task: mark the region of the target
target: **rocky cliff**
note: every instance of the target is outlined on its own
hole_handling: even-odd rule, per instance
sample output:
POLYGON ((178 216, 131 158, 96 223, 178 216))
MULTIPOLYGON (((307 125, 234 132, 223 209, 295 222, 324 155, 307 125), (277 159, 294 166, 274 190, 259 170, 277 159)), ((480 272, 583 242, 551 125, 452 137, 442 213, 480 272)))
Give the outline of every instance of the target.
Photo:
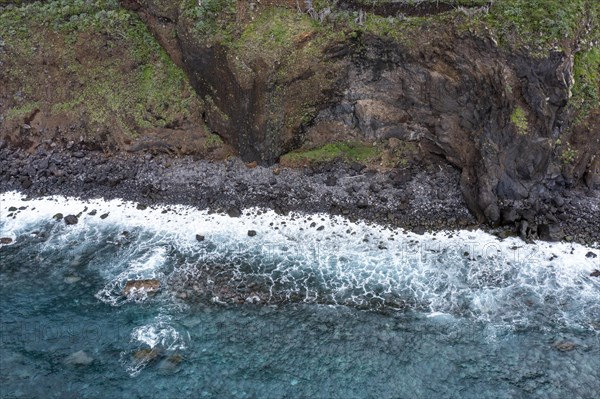
MULTIPOLYGON (((559 43, 541 29, 530 34, 548 35, 544 40, 532 42, 516 36, 527 28, 501 20, 502 6, 469 2, 468 7, 428 2, 411 6, 402 2, 362 5, 358 2, 337 2, 316 10, 311 3, 277 2, 209 2, 210 15, 189 16, 184 7, 166 6, 166 1, 129 1, 126 5, 140 14, 163 44, 176 37, 167 47, 173 58, 180 60, 198 94, 209 102, 205 117, 209 126, 235 146, 245 160, 272 163, 285 152, 307 143, 314 146, 340 140, 381 141, 391 137, 418 144, 423 157, 441 156, 462 171, 461 184, 467 203, 481 221, 500 222, 503 201, 528 200, 533 203, 558 187, 568 188, 583 180, 590 187, 598 186, 598 155, 600 144, 598 101, 598 76, 575 76, 577 52, 597 54, 598 6, 582 1, 571 16, 580 25, 563 27, 559 43), (585 84, 591 85, 586 103, 585 113, 572 104, 573 91, 585 84), (213 18, 214 26, 207 28, 203 18, 213 18), (211 35, 200 37, 210 29, 211 35)), ((545 13, 522 5, 520 12, 545 13)))
MULTIPOLYGON (((425 165, 429 159, 443 159, 461 171, 460 186, 470 209, 480 221, 514 223, 513 207, 529 208, 559 192, 579 185, 593 190, 600 187, 599 7, 594 1, 576 0, 565 3, 552 0, 489 2, 485 1, 409 2, 313 1, 157 0, 122 0, 122 6, 134 13, 142 20, 173 62, 184 70, 196 95, 197 107, 186 107, 186 123, 179 121, 174 126, 203 126, 235 149, 245 161, 272 165, 288 152, 316 151, 332 143, 346 142, 378 145, 392 140, 415 151, 412 162, 425 165)), ((369 158, 374 167, 404 168, 408 165, 403 153, 369 158)), ((28 114, 24 120, 16 119, 16 125, 3 125, 2 134, 15 136, 14 131, 32 116, 28 114)), ((10 112, 4 104, 2 114, 10 112)))

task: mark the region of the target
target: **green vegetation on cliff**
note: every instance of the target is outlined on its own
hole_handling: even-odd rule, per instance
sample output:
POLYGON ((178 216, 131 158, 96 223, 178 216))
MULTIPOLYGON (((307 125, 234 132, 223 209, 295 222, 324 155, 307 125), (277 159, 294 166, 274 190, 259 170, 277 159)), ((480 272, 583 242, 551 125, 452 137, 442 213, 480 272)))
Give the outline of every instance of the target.
POLYGON ((328 162, 335 160, 340 160, 362 162, 367 162, 375 158, 381 150, 379 147, 370 144, 356 143, 330 143, 317 148, 306 150, 297 150, 284 155, 281 159, 283 165, 297 166, 307 164, 328 162))
POLYGON ((181 69, 175 66, 138 17, 122 8, 117 0, 62 0, 42 3, 5 7, 0 15, 0 59, 3 63, 5 90, 0 91, 6 110, 2 111, 7 123, 21 119, 38 108, 48 115, 66 115, 87 125, 84 134, 93 135, 96 127, 120 130, 126 136, 134 136, 142 129, 178 125, 200 106, 181 69))

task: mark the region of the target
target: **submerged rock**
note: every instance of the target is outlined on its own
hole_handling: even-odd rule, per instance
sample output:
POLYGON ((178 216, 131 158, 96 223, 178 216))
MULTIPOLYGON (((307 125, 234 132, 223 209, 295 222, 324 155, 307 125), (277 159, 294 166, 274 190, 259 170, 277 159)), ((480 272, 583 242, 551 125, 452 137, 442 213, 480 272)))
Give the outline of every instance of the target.
POLYGON ((68 356, 65 360, 65 364, 74 365, 88 366, 89 365, 94 361, 94 359, 84 351, 80 349, 80 351, 74 353, 68 356))
POLYGON ((144 293, 148 295, 154 295, 160 290, 161 284, 160 280, 156 279, 142 279, 140 280, 133 280, 127 281, 123 290, 123 295, 127 297, 133 296, 137 293, 144 293))
POLYGON ((140 362, 149 363, 159 358, 161 354, 161 353, 160 349, 156 348, 145 348, 137 351, 133 354, 133 359, 136 361, 140 362))
POLYGON ((182 356, 178 354, 174 354, 160 361, 157 367, 160 374, 165 375, 169 375, 174 374, 180 371, 180 365, 183 360, 182 356))
POLYGON ((560 351, 563 352, 574 350, 577 346, 575 343, 568 341, 558 341, 553 344, 554 347, 560 351))

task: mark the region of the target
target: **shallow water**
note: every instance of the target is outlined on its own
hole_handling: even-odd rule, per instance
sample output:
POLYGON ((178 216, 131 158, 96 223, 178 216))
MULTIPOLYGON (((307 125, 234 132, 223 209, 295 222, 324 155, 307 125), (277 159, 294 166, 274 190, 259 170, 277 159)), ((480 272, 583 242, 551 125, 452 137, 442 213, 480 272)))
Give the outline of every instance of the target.
POLYGON ((0 198, 0 237, 13 237, 14 243, 0 247, 0 397, 175 397, 458 398, 595 398, 600 387, 600 278, 589 277, 592 270, 600 268, 599 258, 587 258, 585 253, 600 251, 574 244, 525 244, 515 239, 501 241, 480 231, 417 235, 320 215, 279 216, 269 211, 249 210, 240 219, 179 207, 139 210, 133 204, 117 201, 79 201, 60 197, 26 201, 17 193, 3 193, 0 198), (123 297, 125 282, 138 279, 160 279, 161 291, 154 296, 123 297), (80 214, 78 225, 68 226, 51 218, 55 213, 80 214), (73 355, 81 350, 88 356, 77 356, 84 364, 73 364, 73 355), (205 235, 205 241, 197 242, 195 234, 205 235), (247 235, 249 228, 258 232, 254 238, 247 235))

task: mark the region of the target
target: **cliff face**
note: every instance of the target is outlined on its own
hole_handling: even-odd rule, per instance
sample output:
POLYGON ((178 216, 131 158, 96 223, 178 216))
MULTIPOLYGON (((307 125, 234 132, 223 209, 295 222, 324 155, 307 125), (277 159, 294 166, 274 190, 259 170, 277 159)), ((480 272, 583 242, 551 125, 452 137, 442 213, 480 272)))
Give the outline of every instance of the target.
MULTIPOLYGON (((481 221, 500 222, 503 210, 514 201, 534 202, 552 196, 552 192, 581 184, 593 190, 600 187, 599 17, 600 7, 593 1, 575 0, 564 5, 554 0, 513 0, 491 5, 484 1, 420 2, 415 6, 397 2, 327 1, 321 2, 278 0, 255 2, 228 0, 121 0, 121 8, 112 0, 96 0, 93 13, 66 12, 59 6, 58 24, 39 51, 20 51, 32 44, 7 21, 15 15, 14 8, 3 12, 3 35, 11 39, 8 50, 0 46, 0 61, 10 69, 0 72, 3 125, 0 133, 15 143, 29 141, 31 130, 56 129, 54 136, 79 136, 81 130, 102 132, 91 137, 99 148, 110 144, 117 149, 153 149, 164 147, 185 153, 203 153, 220 137, 247 161, 271 164, 290 151, 314 150, 336 142, 385 143, 391 140, 417 150, 420 161, 443 158, 461 171, 461 188, 471 210, 481 221), (27 77, 49 70, 56 80, 41 80, 46 95, 30 90, 28 104, 15 96, 20 86, 33 87, 38 83, 27 77), (161 51, 148 46, 149 38, 138 16, 169 57, 150 55, 161 51), (187 83, 178 74, 175 65, 184 70, 196 96, 189 96, 187 83), (83 22, 82 15, 95 16, 85 29, 72 28, 83 22), (106 1, 115 13, 105 16, 106 1), (116 86, 110 82, 111 76, 119 76, 116 86), (52 53, 52 45, 66 51, 52 53), (60 84, 71 85, 51 91, 60 84)), ((385 165, 402 169, 406 160, 392 159, 385 165)), ((40 38, 48 27, 29 21, 40 38)))
MULTIPOLYGON (((576 31, 558 47, 547 47, 537 54, 516 41, 498 45, 498 37, 484 25, 473 23, 473 15, 489 12, 489 8, 462 9, 454 14, 448 4, 414 8, 416 14, 448 15, 444 17, 394 24, 383 18, 399 11, 392 6, 363 7, 382 16, 367 21, 359 2, 336 3, 338 8, 353 12, 354 20, 344 24, 331 17, 330 30, 319 28, 304 14, 270 6, 293 7, 285 1, 262 4, 260 9, 242 2, 222 4, 211 16, 218 22, 211 37, 199 37, 198 27, 203 21, 192 17, 181 8, 165 7, 166 1, 130 1, 126 4, 141 15, 162 43, 177 35, 166 47, 174 59, 180 60, 197 92, 208 104, 205 115, 208 126, 235 146, 245 160, 270 164, 287 151, 305 145, 320 145, 335 141, 380 141, 393 138, 418 144, 423 157, 441 156, 462 171, 461 186, 470 208, 481 221, 500 222, 503 201, 526 200, 534 202, 556 188, 572 186, 583 180, 590 187, 598 187, 598 158, 600 139, 597 97, 583 117, 571 105, 575 81, 574 58, 596 23, 590 10, 584 12, 589 26, 576 31), (262 42, 251 37, 262 34, 262 42)), ((318 20, 327 19, 332 9, 317 10, 310 8, 312 3, 303 3, 301 7, 318 20)))

